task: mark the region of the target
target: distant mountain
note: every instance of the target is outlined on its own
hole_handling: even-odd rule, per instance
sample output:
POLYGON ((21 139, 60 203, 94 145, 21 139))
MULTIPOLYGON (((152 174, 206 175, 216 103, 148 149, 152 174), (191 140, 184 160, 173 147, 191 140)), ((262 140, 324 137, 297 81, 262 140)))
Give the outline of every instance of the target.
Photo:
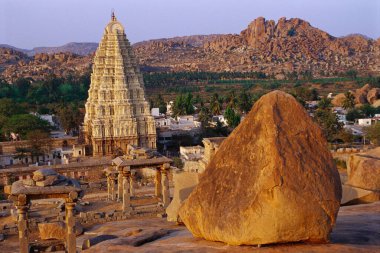
POLYGON ((98 45, 98 43, 80 43, 72 42, 66 44, 62 46, 54 47, 36 47, 32 49, 22 49, 18 48, 5 44, 0 44, 0 48, 8 48, 16 50, 24 53, 28 55, 29 56, 33 56, 40 53, 54 54, 55 53, 63 53, 67 52, 79 55, 83 55, 84 56, 93 53, 96 49, 98 45))
MULTIPOLYGON (((362 73, 380 74, 380 39, 374 40, 362 35, 354 34, 338 38, 312 26, 306 21, 296 18, 287 19, 282 17, 277 22, 260 17, 251 22, 246 29, 237 34, 198 35, 143 41, 132 45, 144 71, 212 71, 216 72, 227 71, 259 71, 279 78, 283 78, 290 73, 312 72, 314 76, 322 76, 333 75, 351 69, 355 69, 362 73)), ((80 74, 91 69, 93 53, 97 47, 97 43, 70 43, 60 47, 43 47, 30 50, 19 49, 6 45, 7 49, 0 47, 0 76, 9 81, 13 81, 20 77, 30 77, 34 79, 42 79, 51 73, 60 76, 80 74)))

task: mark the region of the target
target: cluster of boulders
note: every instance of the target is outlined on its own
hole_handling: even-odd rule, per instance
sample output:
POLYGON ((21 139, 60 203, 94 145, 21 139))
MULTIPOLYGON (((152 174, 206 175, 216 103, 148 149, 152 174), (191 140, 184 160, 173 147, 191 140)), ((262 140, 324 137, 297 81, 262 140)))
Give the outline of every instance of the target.
MULTIPOLYGON (((355 104, 356 106, 360 106, 366 104, 370 104, 375 107, 379 107, 380 105, 380 88, 372 88, 369 84, 365 84, 364 86, 354 91, 349 91, 354 95, 355 99, 355 104)), ((333 98, 332 103, 335 106, 342 106, 346 97, 344 93, 339 93, 333 98)))
POLYGON ((69 181, 68 180, 65 176, 58 174, 55 170, 51 169, 40 169, 33 172, 33 176, 31 179, 27 179, 23 181, 23 184, 29 186, 38 186, 42 187, 60 185, 68 185, 69 181))
POLYGON ((321 130, 294 97, 283 92, 275 91, 262 97, 255 105, 243 121, 222 144, 199 180, 198 184, 180 208, 179 212, 180 218, 194 235, 208 240, 225 242, 231 245, 256 245, 299 241, 326 242, 335 223, 342 195, 341 181, 326 140, 321 130))

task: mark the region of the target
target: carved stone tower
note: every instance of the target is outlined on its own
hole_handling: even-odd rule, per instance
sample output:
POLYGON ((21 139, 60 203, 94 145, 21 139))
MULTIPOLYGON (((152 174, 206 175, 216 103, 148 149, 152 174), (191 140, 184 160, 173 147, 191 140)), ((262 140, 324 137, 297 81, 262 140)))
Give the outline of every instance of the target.
POLYGON ((86 143, 92 145, 93 156, 100 156, 113 154, 120 149, 125 153, 129 144, 156 149, 156 131, 154 118, 151 116, 149 104, 145 99, 143 79, 138 66, 137 61, 130 44, 125 34, 123 26, 117 20, 113 13, 112 18, 106 27, 104 34, 95 54, 92 70, 91 83, 89 90, 89 96, 85 106, 86 110, 84 121, 84 131, 86 143))

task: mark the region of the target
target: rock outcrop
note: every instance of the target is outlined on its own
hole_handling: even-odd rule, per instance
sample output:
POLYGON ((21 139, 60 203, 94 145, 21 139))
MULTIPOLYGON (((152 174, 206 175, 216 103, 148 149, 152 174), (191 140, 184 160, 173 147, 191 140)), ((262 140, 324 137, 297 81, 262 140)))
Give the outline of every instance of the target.
POLYGON ((376 191, 380 191, 380 147, 374 149, 364 153, 355 154, 350 156, 347 162, 347 169, 348 179, 347 184, 356 187, 367 190, 376 191))
POLYGON ((274 91, 264 96, 257 102, 244 120, 222 144, 202 176, 198 185, 181 207, 179 213, 181 219, 194 236, 216 241, 221 241, 233 245, 249 245, 299 241, 326 242, 335 223, 342 192, 340 178, 321 130, 308 115, 304 109, 292 96, 280 91, 274 91))
POLYGON ((367 99, 367 95, 371 88, 369 84, 367 84, 365 85, 359 89, 356 89, 355 94, 354 92, 355 99, 355 103, 358 105, 360 105, 368 103, 367 99))
MULTIPOLYGON (((251 22, 246 29, 237 34, 197 35, 145 41, 137 43, 133 46, 137 57, 145 70, 156 71, 257 71, 276 76, 283 76, 283 73, 302 72, 312 69, 315 76, 339 73, 354 69, 362 73, 379 73, 380 45, 379 40, 375 41, 360 35, 352 35, 341 38, 334 37, 299 18, 281 18, 277 22, 260 17, 251 22)), ((33 56, 29 55, 26 60, 19 55, 9 56, 0 54, 0 72, 4 69, 0 75, 7 80, 11 81, 21 77, 30 77, 36 80, 53 74, 59 77, 81 73, 88 70, 91 64, 93 54, 82 55, 93 51, 97 45, 93 43, 71 43, 62 47, 54 48, 38 48, 33 50, 33 56), (12 60, 1 60, 5 57, 12 60), (47 61, 40 61, 41 57, 47 61), (59 52, 65 52, 64 56, 59 52)), ((21 50, 28 53, 29 50, 21 50)))
POLYGON ((378 100, 380 99, 380 88, 373 88, 369 90, 367 94, 367 99, 368 103, 373 104, 378 100))
POLYGON ((342 106, 345 99, 345 95, 344 93, 340 93, 335 96, 333 98, 331 102, 333 105, 338 107, 342 106))

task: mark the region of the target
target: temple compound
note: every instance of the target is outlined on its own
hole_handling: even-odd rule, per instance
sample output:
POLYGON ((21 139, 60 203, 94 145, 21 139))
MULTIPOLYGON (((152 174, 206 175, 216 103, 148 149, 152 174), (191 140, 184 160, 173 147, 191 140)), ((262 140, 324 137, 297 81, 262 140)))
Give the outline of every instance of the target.
POLYGON ((125 34, 123 26, 116 19, 113 13, 110 23, 106 27, 103 37, 95 54, 88 99, 85 106, 86 110, 84 122, 84 132, 86 143, 92 146, 92 150, 93 156, 101 156, 114 154, 120 151, 126 154, 127 144, 156 149, 156 131, 154 118, 150 114, 150 109, 149 104, 145 99, 143 79, 138 66, 137 61, 132 48, 125 34))

